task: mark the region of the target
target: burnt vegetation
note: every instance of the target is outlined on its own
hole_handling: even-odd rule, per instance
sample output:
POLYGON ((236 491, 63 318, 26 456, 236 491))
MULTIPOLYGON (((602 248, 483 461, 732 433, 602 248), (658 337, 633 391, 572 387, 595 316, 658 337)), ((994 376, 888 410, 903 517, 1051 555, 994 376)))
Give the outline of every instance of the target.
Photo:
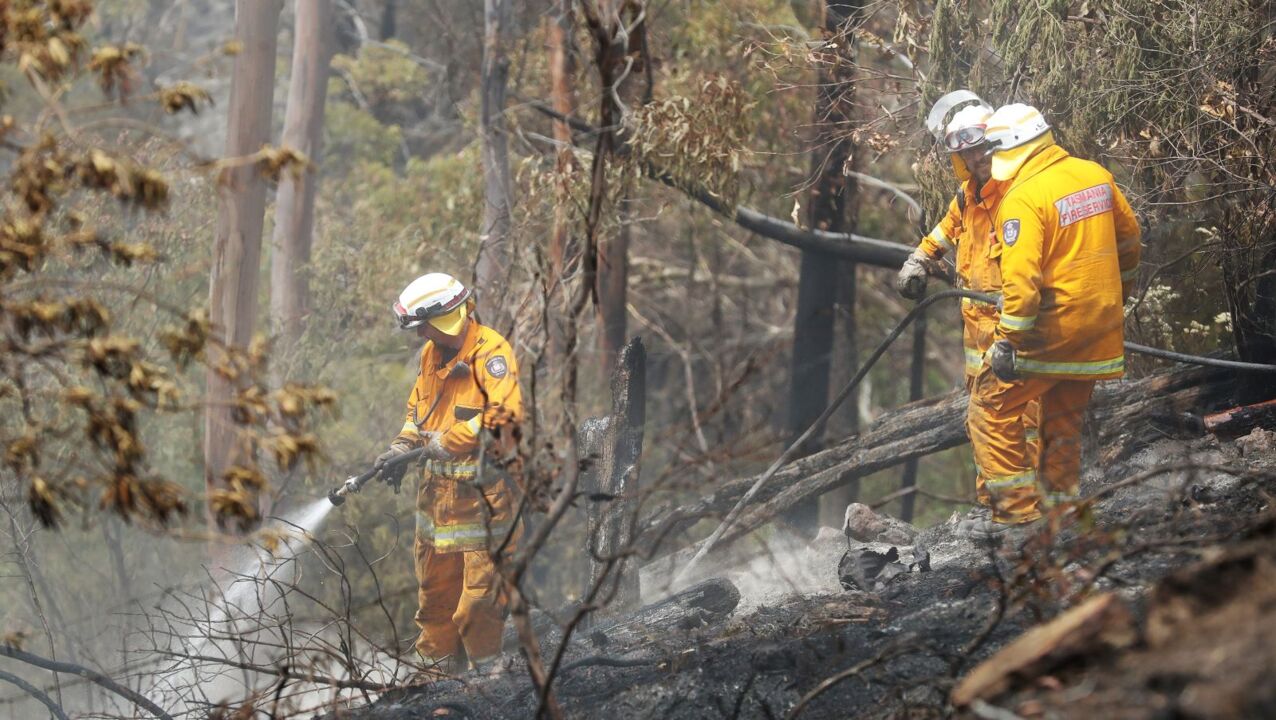
POLYGON ((921 124, 932 102, 954 88, 1039 107, 1068 151, 1108 167, 1140 216, 1146 247, 1124 326, 1127 340, 1200 356, 1276 363, 1276 16, 1269 4, 1247 0, 1067 2, 683 0, 140 0, 0 0, 0 578, 0 717, 674 717, 1249 717, 1273 714, 1276 428, 1276 373, 1189 367, 1127 354, 1128 377, 1100 386, 1087 419, 1081 500, 1055 508, 1043 523, 988 548, 957 536, 955 519, 973 500, 957 303, 936 304, 849 387, 872 348, 913 308, 893 291, 893 274, 957 190, 948 160, 921 124), (523 535, 496 570, 511 612, 497 668, 463 673, 414 654, 413 474, 403 495, 376 481, 335 510, 325 496, 345 478, 362 474, 396 433, 416 366, 417 338, 396 333, 389 307, 406 281, 432 269, 450 272, 476 289, 478 318, 510 339, 520 368, 526 420, 484 440, 483 454, 515 488, 523 535))

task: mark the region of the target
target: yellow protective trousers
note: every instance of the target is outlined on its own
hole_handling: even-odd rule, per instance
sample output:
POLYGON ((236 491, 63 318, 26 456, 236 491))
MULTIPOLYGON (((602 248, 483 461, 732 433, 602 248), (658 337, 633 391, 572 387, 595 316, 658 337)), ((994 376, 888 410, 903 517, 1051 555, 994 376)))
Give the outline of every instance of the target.
POLYGON ((417 537, 414 543, 415 568, 419 586, 418 594, 419 608, 413 619, 421 631, 415 647, 423 657, 438 660, 450 656, 457 656, 463 647, 470 659, 483 659, 497 655, 501 648, 507 601, 490 552, 486 549, 441 553, 432 544, 417 537))
POLYGON ((1095 381, 1029 376, 1007 383, 998 379, 986 366, 975 379, 968 408, 967 423, 977 469, 992 505, 994 522, 1017 524, 1036 520, 1051 504, 1076 499, 1079 492, 1081 436, 1085 410, 1093 392, 1095 381), (1026 416, 1038 415, 1037 443, 1034 448, 1028 441, 1026 416), (1035 414, 1029 407, 1034 401, 1038 405, 1035 414))
MULTIPOLYGON (((1040 414, 1038 401, 1029 402, 1022 417, 1024 428, 1024 434, 1027 447, 1027 457, 1036 458, 1038 453, 1039 423, 1040 414)), ((977 463, 976 484, 976 501, 979 505, 990 508, 992 507, 992 497, 987 488, 987 481, 984 473, 979 469, 977 463)), ((976 375, 967 375, 966 380, 966 390, 973 394, 976 375)))
POLYGON ((433 473, 444 465, 431 462, 423 474, 418 489, 414 555, 419 607, 414 619, 421 632, 415 645, 421 656, 435 660, 458 655, 462 648, 471 660, 481 660, 499 654, 506 613, 507 601, 492 553, 497 549, 507 558, 515 552, 521 529, 508 521, 511 500, 506 485, 499 481, 482 490, 472 485, 474 475, 462 462, 447 465, 454 474, 433 473))

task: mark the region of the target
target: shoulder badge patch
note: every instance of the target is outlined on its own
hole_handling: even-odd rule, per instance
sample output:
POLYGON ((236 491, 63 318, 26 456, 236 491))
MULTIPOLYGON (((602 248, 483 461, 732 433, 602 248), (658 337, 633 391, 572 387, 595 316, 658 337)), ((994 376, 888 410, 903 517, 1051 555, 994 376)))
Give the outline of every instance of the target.
POLYGON ((1006 246, 1013 246, 1016 242, 1019 236, 1020 230, 1020 219, 1012 219, 1004 222, 1002 228, 1003 240, 1006 246))
POLYGON ((488 374, 497 379, 503 378, 508 372, 508 365, 504 357, 499 354, 488 359, 485 365, 488 374))

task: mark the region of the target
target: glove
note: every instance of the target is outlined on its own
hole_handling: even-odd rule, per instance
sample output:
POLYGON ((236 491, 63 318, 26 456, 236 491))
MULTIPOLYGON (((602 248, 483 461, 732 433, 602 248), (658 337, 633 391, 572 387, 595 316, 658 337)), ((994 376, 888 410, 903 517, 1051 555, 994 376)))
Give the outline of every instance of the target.
POLYGON ((929 259, 919 248, 913 252, 904 263, 896 279, 896 289, 904 298, 916 300, 924 296, 927 283, 929 259))
POLYGON ((985 357, 990 367, 997 378, 1004 382, 1010 382, 1018 378, 1018 374, 1015 369, 1016 351, 1009 341, 1003 339, 993 343, 986 353, 985 357))
POLYGON ((388 449, 376 458, 373 465, 374 470, 379 470, 381 481, 391 486, 396 494, 400 493, 402 480, 410 463, 404 462, 381 470, 390 461, 410 451, 411 447, 406 441, 397 440, 390 445, 388 449))
POLYGON ((425 431, 420 433, 423 443, 423 450, 422 457, 427 459, 444 462, 454 460, 455 456, 448 450, 443 445, 441 441, 442 433, 431 431, 425 431))

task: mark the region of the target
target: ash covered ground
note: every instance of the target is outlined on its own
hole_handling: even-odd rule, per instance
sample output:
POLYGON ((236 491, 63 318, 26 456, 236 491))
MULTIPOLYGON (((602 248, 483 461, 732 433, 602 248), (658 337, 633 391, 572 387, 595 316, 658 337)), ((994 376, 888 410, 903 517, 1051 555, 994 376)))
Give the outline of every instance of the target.
MULTIPOLYGON (((1276 666, 1276 530, 1269 498, 1276 489, 1276 433, 1258 430, 1235 441, 1164 439, 1124 458, 1088 461, 1082 494, 1099 498, 1089 512, 1056 527, 1046 523, 993 549, 956 537, 956 518, 920 532, 913 547, 896 544, 905 562, 920 544, 930 556, 930 571, 903 572, 872 592, 842 589, 836 570, 847 547, 884 549, 826 529, 812 544, 773 539, 767 552, 737 548, 711 563, 718 577, 670 599, 657 599, 636 614, 604 621, 574 636, 553 686, 566 717, 665 718, 924 718, 963 715, 986 717, 1247 717, 1276 715, 1276 689, 1267 681, 1276 666), (953 707, 949 696, 958 680, 1027 631, 1088 597, 1110 591, 1130 610, 1129 639, 1117 646, 1078 647, 1018 672, 968 707, 953 707)), ((535 717, 539 701, 517 652, 509 652, 502 676, 446 679, 389 693, 370 706, 333 716, 366 720, 404 720, 417 717, 522 718, 535 717)), ((543 636, 545 655, 551 658, 562 636, 551 626, 543 636)), ((648 569, 643 586, 660 590, 660 571, 648 569)))

